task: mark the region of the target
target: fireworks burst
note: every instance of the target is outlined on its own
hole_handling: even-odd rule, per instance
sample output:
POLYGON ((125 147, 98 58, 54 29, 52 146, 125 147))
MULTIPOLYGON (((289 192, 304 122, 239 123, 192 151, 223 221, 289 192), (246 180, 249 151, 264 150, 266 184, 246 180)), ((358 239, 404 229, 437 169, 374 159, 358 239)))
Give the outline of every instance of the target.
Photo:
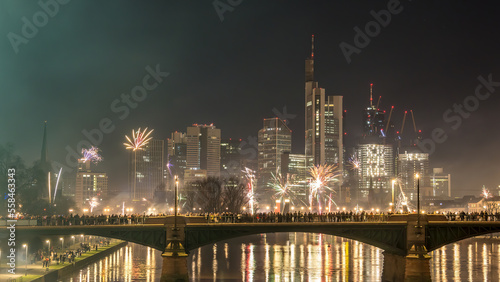
POLYGON ((98 205, 98 201, 94 198, 93 197, 89 203, 90 207, 90 211, 91 213, 93 212, 93 208, 97 206, 98 205))
POLYGON ((272 179, 270 183, 269 181, 269 185, 276 191, 275 195, 279 198, 283 197, 287 197, 291 198, 291 194, 292 192, 291 187, 293 186, 295 178, 294 175, 287 174, 286 176, 282 176, 281 173, 277 173, 276 175, 272 174, 272 179))
POLYGON ((170 162, 171 160, 169 153, 167 156, 167 162, 166 166, 168 171, 170 175, 171 177, 172 175, 171 167, 173 167, 173 164, 170 162))
POLYGON ((486 199, 492 198, 493 196, 489 190, 484 186, 483 185, 481 196, 486 199))
POLYGON ((61 174, 62 174, 62 170, 63 168, 61 167, 59 172, 57 176, 56 185, 54 191, 54 195, 53 199, 54 198, 53 200, 55 203, 57 191, 58 190, 58 186, 61 174))
POLYGON ((352 155, 349 159, 347 164, 348 168, 352 170, 356 170, 360 168, 360 163, 356 156, 354 155, 352 155))
POLYGON ((92 163, 96 164, 102 161, 102 157, 99 154, 99 148, 93 146, 89 149, 82 148, 82 155, 83 155, 82 159, 84 162, 89 161, 94 162, 92 163))
POLYGON ((247 197, 249 198, 249 202, 251 214, 255 213, 254 212, 254 201, 255 199, 254 190, 255 172, 252 170, 246 167, 245 168, 242 172, 245 173, 245 177, 247 178, 248 182, 247 187, 248 185, 248 192, 247 197))
POLYGON ((141 133, 141 128, 140 128, 136 131, 132 130, 132 139, 127 136, 125 136, 128 142, 129 143, 123 143, 126 147, 126 149, 130 149, 134 151, 139 150, 143 150, 143 147, 148 144, 148 142, 153 138, 148 136, 154 131, 152 130, 148 131, 147 132, 148 128, 145 128, 141 133))
POLYGON ((395 200, 396 201, 394 211, 397 212, 402 212, 402 213, 406 212, 410 212, 416 209, 416 208, 409 200, 404 192, 402 188, 401 180, 399 179, 398 178, 396 182, 399 188, 399 193, 395 200))
MULTIPOLYGON (((337 171, 337 166, 333 165, 329 165, 325 164, 311 167, 309 172, 312 179, 311 179, 310 183, 309 200, 310 207, 312 207, 314 200, 317 200, 319 207, 321 208, 320 196, 326 192, 335 192, 330 185, 333 182, 338 181, 338 177, 340 173, 337 171)), ((326 198, 331 202, 333 201, 330 195, 326 198)))

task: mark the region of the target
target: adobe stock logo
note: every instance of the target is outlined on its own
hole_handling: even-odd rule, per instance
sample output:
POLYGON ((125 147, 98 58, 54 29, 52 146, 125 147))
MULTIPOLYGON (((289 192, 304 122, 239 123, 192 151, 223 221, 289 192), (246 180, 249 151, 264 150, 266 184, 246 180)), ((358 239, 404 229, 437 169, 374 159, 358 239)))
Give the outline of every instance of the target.
MULTIPOLYGON (((453 110, 450 108, 443 113, 443 120, 450 125, 451 129, 456 130, 460 128, 463 123, 463 119, 468 119, 471 115, 472 112, 476 111, 479 107, 480 101, 484 101, 488 99, 495 90, 496 87, 500 87, 500 81, 493 81, 492 74, 489 74, 486 80, 483 76, 478 76, 477 78, 479 82, 475 89, 474 95, 470 95, 465 98, 461 104, 453 104, 453 110)), ((424 152, 429 153, 429 155, 433 154, 436 148, 436 144, 444 143, 448 138, 445 130, 441 128, 434 128, 431 133, 431 138, 427 138, 423 140, 417 140, 417 146, 424 152)))
POLYGON ((228 12, 232 12, 236 9, 234 8, 238 6, 244 1, 242 0, 226 0, 224 1, 220 0, 213 0, 212 4, 221 22, 223 22, 225 18, 224 17, 224 13, 228 12))
POLYGON ((387 27, 391 21, 392 15, 397 15, 404 9, 400 4, 399 0, 390 0, 387 4, 387 10, 383 9, 377 12, 376 13, 373 9, 370 13, 374 19, 374 21, 370 21, 366 24, 364 28, 364 32, 357 26, 354 27, 355 34, 353 40, 354 46, 350 44, 345 42, 340 42, 339 46, 347 62, 350 64, 352 60, 351 57, 354 54, 360 54, 362 49, 367 47, 370 43, 371 39, 379 35, 381 31, 381 27, 387 27))
POLYGON ((40 28, 41 28, 48 24, 50 18, 55 17, 58 13, 60 9, 60 5, 65 5, 71 0, 48 0, 44 2, 44 0, 37 1, 41 9, 33 14, 31 20, 25 17, 22 17, 21 20, 23 24, 20 35, 13 32, 8 32, 7 37, 15 53, 18 54, 20 45, 29 43, 29 39, 34 38, 38 33, 40 28))
POLYGON ((145 101, 150 94, 171 74, 160 70, 160 66, 158 63, 155 67, 149 66, 145 67, 146 74, 142 78, 141 82, 136 85, 127 93, 121 93, 119 97, 113 100, 110 105, 110 109, 114 117, 110 116, 103 117, 98 123, 95 128, 88 129, 84 128, 81 132, 85 138, 78 142, 74 148, 69 145, 65 147, 67 154, 65 159, 66 165, 53 161, 53 169, 56 171, 62 168, 67 172, 71 172, 78 164, 78 159, 82 157, 79 152, 84 148, 89 148, 92 146, 99 146, 104 140, 106 134, 111 134, 116 128, 117 123, 124 120, 130 115, 131 111, 137 108, 141 102, 145 101))

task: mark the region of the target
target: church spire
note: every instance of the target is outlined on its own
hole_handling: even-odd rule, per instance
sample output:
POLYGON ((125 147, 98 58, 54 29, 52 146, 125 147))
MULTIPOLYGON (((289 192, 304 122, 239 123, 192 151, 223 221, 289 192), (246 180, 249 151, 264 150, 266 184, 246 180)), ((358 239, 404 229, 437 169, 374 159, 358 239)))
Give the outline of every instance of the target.
POLYGON ((42 165, 47 165, 48 163, 48 157, 47 138, 47 121, 45 121, 44 126, 43 137, 42 141, 41 158, 40 160, 42 165))

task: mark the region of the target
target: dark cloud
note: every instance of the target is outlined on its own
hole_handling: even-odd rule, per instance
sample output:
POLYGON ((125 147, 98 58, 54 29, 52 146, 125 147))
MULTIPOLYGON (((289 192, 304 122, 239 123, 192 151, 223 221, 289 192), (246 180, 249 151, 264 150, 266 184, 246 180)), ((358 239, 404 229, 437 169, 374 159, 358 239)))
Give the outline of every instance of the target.
POLYGON ((496 92, 455 131, 443 122, 442 114, 455 103, 462 103, 464 98, 474 93, 478 75, 493 74, 493 78, 500 81, 498 25, 496 18, 500 9, 495 1, 472 2, 468 1, 400 1, 404 11, 391 17, 391 21, 348 65, 339 47, 342 41, 352 44, 355 26, 362 27, 373 19, 369 12, 387 8, 387 1, 313 1, 244 1, 231 12, 225 13, 221 23, 210 1, 73 1, 61 6, 59 12, 15 53, 7 37, 10 31, 21 35, 22 17, 30 18, 41 9, 36 1, 1 1, 0 6, 0 34, 5 39, 0 41, 0 83, 2 100, 0 104, 0 143, 14 142, 19 153, 30 163, 39 157, 43 120, 49 121, 49 152, 52 159, 63 162, 66 155, 65 146, 75 147, 82 138, 81 130, 96 128, 103 117, 111 118, 117 128, 105 137, 101 148, 105 161, 102 165, 110 174, 111 185, 124 186, 126 154, 122 146, 123 136, 135 127, 148 126, 155 129, 155 138, 166 138, 172 130, 183 130, 192 122, 214 122, 225 137, 245 137, 257 134, 262 118, 273 116, 273 108, 281 109, 286 105, 289 113, 298 115, 289 123, 294 135, 294 151, 300 151, 303 146, 304 60, 310 51, 309 36, 316 33, 316 78, 328 94, 344 95, 347 118, 348 143, 352 145, 355 136, 360 133, 362 108, 367 104, 369 82, 375 83, 375 96, 383 95, 382 108, 396 107, 393 118, 401 121, 403 110, 414 109, 418 125, 428 138, 433 127, 443 127, 449 135, 448 141, 438 147, 432 158, 434 164, 445 167, 454 177, 453 187, 460 193, 478 192, 481 185, 497 186, 500 182, 496 173, 499 167, 496 144, 499 136, 498 97, 496 92), (111 102, 141 83, 146 67, 157 65, 172 74, 157 88, 123 121, 110 108, 111 102))

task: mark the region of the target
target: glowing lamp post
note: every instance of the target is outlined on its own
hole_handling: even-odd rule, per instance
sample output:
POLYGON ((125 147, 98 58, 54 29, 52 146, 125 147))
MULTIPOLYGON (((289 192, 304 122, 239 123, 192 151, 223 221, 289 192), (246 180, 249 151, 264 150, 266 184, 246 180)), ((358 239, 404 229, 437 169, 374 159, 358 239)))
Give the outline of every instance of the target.
POLYGON ((419 174, 416 174, 417 182, 417 214, 417 226, 418 228, 422 227, 420 225, 420 187, 419 182, 420 184, 419 178, 419 174))
POLYGON ((178 207, 177 209, 178 203, 178 186, 179 180, 178 182, 178 177, 179 176, 175 175, 175 198, 174 219, 174 230, 177 230, 177 217, 178 207))
POLYGON ((48 254, 50 257, 50 240, 46 240, 46 242, 48 245, 48 254))
MULTIPOLYGON (((394 206, 395 195, 394 192, 394 188, 396 180, 394 178, 392 181, 392 197, 391 206, 392 206, 394 206)), ((393 210, 393 208, 391 207, 391 213, 393 210)))
POLYGON ((23 244, 23 246, 26 250, 26 271, 25 276, 27 276, 27 272, 28 258, 28 244, 23 244))

